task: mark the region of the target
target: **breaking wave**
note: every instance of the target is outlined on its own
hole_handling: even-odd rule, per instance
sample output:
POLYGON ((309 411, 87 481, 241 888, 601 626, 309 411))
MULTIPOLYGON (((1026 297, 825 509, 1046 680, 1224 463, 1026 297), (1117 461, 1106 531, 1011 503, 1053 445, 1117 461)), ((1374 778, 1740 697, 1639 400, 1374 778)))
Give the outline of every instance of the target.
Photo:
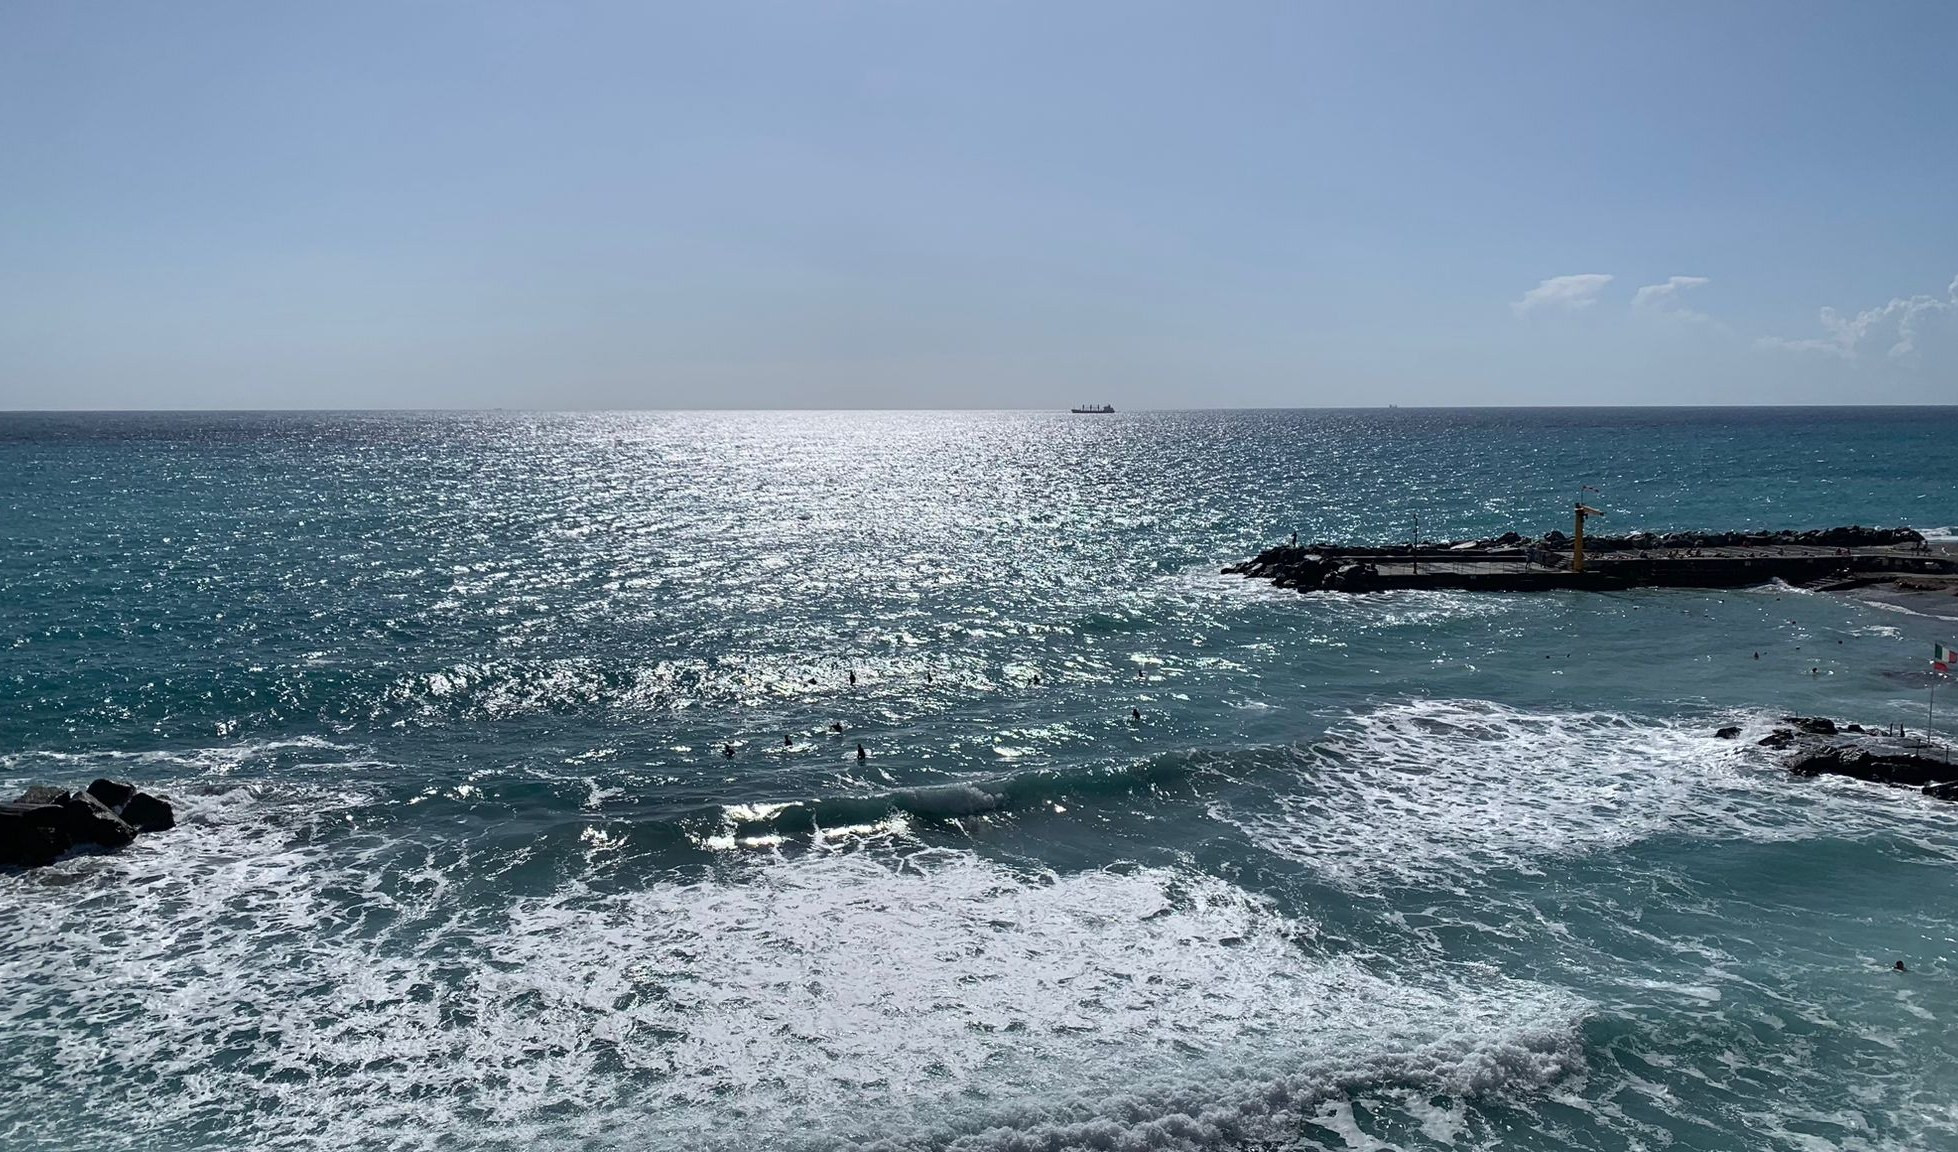
POLYGON ((322 842, 368 800, 357 793, 268 794, 246 787, 185 800, 194 835, 148 837, 122 856, 73 858, 25 878, 0 916, 0 977, 14 992, 0 1009, 16 1106, 42 1116, 84 1097, 92 1106, 69 1113, 76 1144, 120 1143, 120 1133, 195 1134, 218 1142, 342 1147, 559 1146, 1007 1149, 1240 1147, 1279 1140, 1330 1099, 1377 1087, 1456 1096, 1534 1090, 1582 1069, 1581 1000, 1484 970, 1404 976, 1320 947, 1314 927, 1215 877, 1175 868, 1029 873, 946 848, 879 857, 855 851, 768 861, 611 892, 588 870, 539 896, 484 900, 471 876, 500 874, 525 862, 357 833, 322 842))

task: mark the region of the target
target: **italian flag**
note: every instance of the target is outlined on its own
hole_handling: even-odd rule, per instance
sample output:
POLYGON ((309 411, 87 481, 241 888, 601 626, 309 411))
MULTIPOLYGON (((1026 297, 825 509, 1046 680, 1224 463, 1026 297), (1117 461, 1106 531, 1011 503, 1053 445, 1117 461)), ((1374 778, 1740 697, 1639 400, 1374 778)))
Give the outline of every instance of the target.
POLYGON ((1950 673, 1953 665, 1958 663, 1958 651, 1941 644, 1934 644, 1934 656, 1932 661, 1933 669, 1939 673, 1950 673))

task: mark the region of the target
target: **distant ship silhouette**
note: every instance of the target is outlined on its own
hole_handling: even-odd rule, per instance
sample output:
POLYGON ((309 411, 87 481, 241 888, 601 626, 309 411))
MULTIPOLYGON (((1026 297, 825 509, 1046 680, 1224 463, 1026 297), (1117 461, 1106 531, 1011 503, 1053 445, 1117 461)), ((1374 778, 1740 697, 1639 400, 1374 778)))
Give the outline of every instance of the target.
POLYGON ((1071 411, 1075 414, 1112 414, 1116 411, 1112 405, 1103 404, 1099 405, 1085 405, 1073 407, 1071 411))

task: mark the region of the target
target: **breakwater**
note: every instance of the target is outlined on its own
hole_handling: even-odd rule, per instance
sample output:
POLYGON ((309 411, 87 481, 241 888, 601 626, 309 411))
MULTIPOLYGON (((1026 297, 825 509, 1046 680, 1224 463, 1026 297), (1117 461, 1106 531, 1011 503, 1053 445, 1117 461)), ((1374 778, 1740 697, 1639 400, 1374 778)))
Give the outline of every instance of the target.
POLYGON ((1618 590, 1641 587, 1716 588, 1741 587, 1777 581, 1834 591, 1905 580, 1958 586, 1958 556, 1929 547, 1921 534, 1909 528, 1883 529, 1848 526, 1804 531, 1710 532, 1584 536, 1582 570, 1573 565, 1573 539, 1558 530, 1533 538, 1513 532, 1486 539, 1366 546, 1319 543, 1280 545, 1222 571, 1305 591, 1459 590, 1505 592, 1572 590, 1618 590))

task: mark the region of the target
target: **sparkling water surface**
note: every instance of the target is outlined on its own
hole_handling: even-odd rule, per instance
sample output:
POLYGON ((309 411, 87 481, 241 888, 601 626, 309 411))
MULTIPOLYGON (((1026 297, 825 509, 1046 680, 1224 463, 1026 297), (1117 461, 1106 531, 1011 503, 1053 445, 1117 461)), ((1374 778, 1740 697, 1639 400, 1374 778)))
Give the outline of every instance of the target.
POLYGON ((1710 735, 1723 722, 1758 733, 1790 710, 1922 726, 1929 644, 1958 640, 1958 622, 1784 588, 1612 595, 1296 594, 1216 572, 1280 538, 1386 541, 1563 528, 1579 483, 1600 487, 1609 530, 1907 524, 1948 534, 1958 518, 1955 409, 1147 413, 0 415, 0 785, 129 777, 175 798, 183 825, 125 850, 0 877, 0 1148, 1300 1149, 1958 1148, 1958 810, 1905 790, 1786 778, 1763 749, 1710 735))

